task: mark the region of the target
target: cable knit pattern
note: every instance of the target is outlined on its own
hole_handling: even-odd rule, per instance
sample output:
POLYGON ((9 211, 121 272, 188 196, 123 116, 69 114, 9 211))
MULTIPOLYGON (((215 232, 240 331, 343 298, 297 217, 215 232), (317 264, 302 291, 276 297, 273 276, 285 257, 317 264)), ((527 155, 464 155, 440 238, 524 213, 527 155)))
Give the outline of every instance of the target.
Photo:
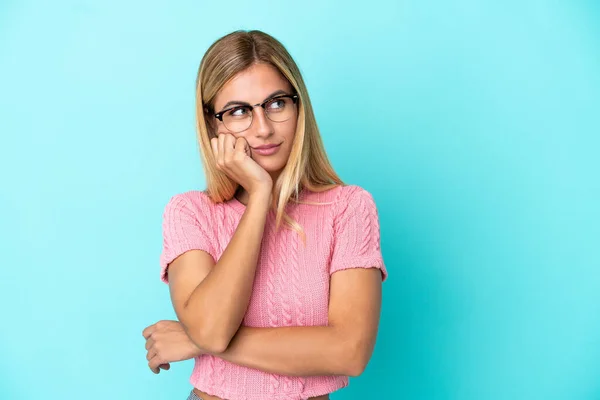
MULTIPOLYGON (((281 236, 282 240, 279 246, 279 259, 283 263, 284 269, 283 268, 280 274, 281 278, 281 283, 280 288, 286 288, 291 286, 288 280, 288 270, 291 270, 291 266, 290 264, 291 258, 287 257, 290 253, 289 242, 289 231, 284 231, 281 236)), ((292 326, 292 312, 291 305, 287 297, 282 297, 282 304, 283 320, 282 326, 292 326)))
MULTIPOLYGON (((384 281, 388 276, 381 254, 378 212, 372 194, 356 185, 339 187, 320 193, 301 190, 300 201, 327 203, 322 205, 289 203, 286 210, 304 229, 307 241, 305 247, 299 234, 284 226, 276 233, 274 213, 270 212, 267 218, 251 299, 243 324, 254 327, 323 326, 328 325, 329 282, 331 274, 349 268, 379 268, 384 281)), ((189 250, 204 250, 218 261, 232 237, 246 207, 235 199, 215 205, 203 191, 190 191, 173 196, 165 207, 163 218, 163 247, 160 256, 160 279, 168 284, 168 266, 176 257, 189 250)), ((268 373, 234 364, 213 356, 203 355, 196 358, 190 381, 193 386, 212 395, 229 400, 299 400, 334 392, 348 385, 348 376, 318 376, 294 377, 268 373)))
MULTIPOLYGON (((270 223, 267 228, 269 234, 268 239, 272 240, 269 247, 273 250, 268 252, 268 273, 267 277, 268 301, 269 327, 275 327, 279 326, 278 321, 278 317, 276 313, 275 294, 275 282, 277 267, 277 261, 278 253, 281 249, 278 240, 278 236, 276 232, 274 224, 270 223)), ((275 396, 280 385, 278 376, 274 374, 270 374, 270 380, 269 393, 271 396, 275 396)))
MULTIPOLYGON (((296 326, 305 326, 305 319, 302 301, 302 294, 300 285, 301 279, 298 260, 298 253, 299 249, 298 245, 300 241, 299 237, 291 240, 291 256, 290 260, 292 275, 291 279, 294 295, 294 303, 296 319, 296 326)), ((305 381, 304 377, 298 377, 299 390, 299 394, 302 395, 305 387, 305 381)))
MULTIPOLYGON (((289 257, 286 257, 286 252, 288 255, 290 251, 289 244, 289 239, 290 231, 282 231, 282 238, 281 245, 279 246, 279 253, 282 266, 280 275, 281 279, 281 283, 280 288, 289 288, 290 284, 287 277, 291 266, 289 257)), ((283 317, 282 326, 288 327, 293 325, 291 304, 290 303, 290 299, 282 294, 281 296, 282 302, 282 309, 283 317)), ((292 379, 287 376, 283 376, 283 394, 289 394, 292 389, 292 379)))

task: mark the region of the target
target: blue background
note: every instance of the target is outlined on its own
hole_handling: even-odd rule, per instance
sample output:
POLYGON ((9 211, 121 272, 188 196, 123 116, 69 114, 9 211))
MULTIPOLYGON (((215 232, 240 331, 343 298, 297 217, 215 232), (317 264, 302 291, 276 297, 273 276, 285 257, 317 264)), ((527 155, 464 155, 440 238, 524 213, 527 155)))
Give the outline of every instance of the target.
POLYGON ((595 1, 447 1, 291 2, 3 1, 0 5, 0 168, 2 172, 0 224, 2 326, 0 340, 0 399, 159 399, 183 399, 188 394, 192 360, 177 364, 155 376, 147 367, 142 329, 156 320, 174 318, 167 286, 158 281, 162 209, 173 193, 205 187, 194 131, 194 81, 202 54, 215 39, 235 29, 262 29, 286 44, 304 74, 329 156, 344 181, 363 186, 374 195, 380 212, 383 254, 391 275, 384 287, 384 306, 377 348, 366 372, 332 398, 337 400, 370 398, 451 400, 502 399, 600 399, 600 4, 595 1))

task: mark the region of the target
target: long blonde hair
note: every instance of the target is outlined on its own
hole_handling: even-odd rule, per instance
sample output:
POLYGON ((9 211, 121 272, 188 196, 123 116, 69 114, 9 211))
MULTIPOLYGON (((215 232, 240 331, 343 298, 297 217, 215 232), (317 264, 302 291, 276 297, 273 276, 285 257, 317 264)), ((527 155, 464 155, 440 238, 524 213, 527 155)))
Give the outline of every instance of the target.
POLYGON ((223 86, 236 75, 256 63, 265 63, 274 66, 289 82, 299 96, 297 127, 290 155, 287 163, 274 185, 273 208, 276 214, 276 229, 280 226, 282 219, 293 229, 299 232, 305 241, 304 232, 300 225, 286 214, 285 207, 289 200, 297 202, 301 188, 316 192, 326 191, 336 186, 344 184, 332 168, 325 151, 304 81, 296 64, 286 49, 278 40, 263 32, 256 30, 247 31, 239 30, 226 35, 214 42, 206 52, 200 64, 196 82, 196 117, 199 146, 207 182, 207 193, 213 202, 231 201, 240 185, 218 169, 211 148, 210 140, 215 134, 207 120, 212 117, 213 103, 216 96, 223 86))

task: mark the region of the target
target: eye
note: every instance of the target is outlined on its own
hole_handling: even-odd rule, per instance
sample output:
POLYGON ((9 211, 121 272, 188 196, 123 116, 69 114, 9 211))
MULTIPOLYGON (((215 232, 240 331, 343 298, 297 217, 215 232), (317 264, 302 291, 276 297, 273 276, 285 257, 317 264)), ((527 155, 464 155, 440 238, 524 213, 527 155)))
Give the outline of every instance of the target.
POLYGON ((274 99, 270 101, 267 105, 267 107, 268 111, 275 112, 280 111, 284 109, 286 105, 286 98, 277 98, 279 99, 274 99))
POLYGON ((226 116, 230 118, 241 118, 246 117, 249 113, 248 107, 242 106, 240 106, 232 109, 226 112, 226 116))

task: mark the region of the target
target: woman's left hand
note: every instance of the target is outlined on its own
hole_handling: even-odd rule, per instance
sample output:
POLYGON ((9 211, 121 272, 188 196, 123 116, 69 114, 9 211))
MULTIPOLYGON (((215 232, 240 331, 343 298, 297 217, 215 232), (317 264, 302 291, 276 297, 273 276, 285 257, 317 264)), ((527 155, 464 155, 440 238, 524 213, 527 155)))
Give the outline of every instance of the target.
POLYGON ((167 370, 171 367, 169 363, 179 361, 190 359, 203 354, 203 351, 194 344, 185 331, 182 324, 178 321, 162 320, 154 324, 147 327, 143 330, 143 335, 146 340, 147 359, 149 367, 154 373, 158 374, 161 368, 167 370))

